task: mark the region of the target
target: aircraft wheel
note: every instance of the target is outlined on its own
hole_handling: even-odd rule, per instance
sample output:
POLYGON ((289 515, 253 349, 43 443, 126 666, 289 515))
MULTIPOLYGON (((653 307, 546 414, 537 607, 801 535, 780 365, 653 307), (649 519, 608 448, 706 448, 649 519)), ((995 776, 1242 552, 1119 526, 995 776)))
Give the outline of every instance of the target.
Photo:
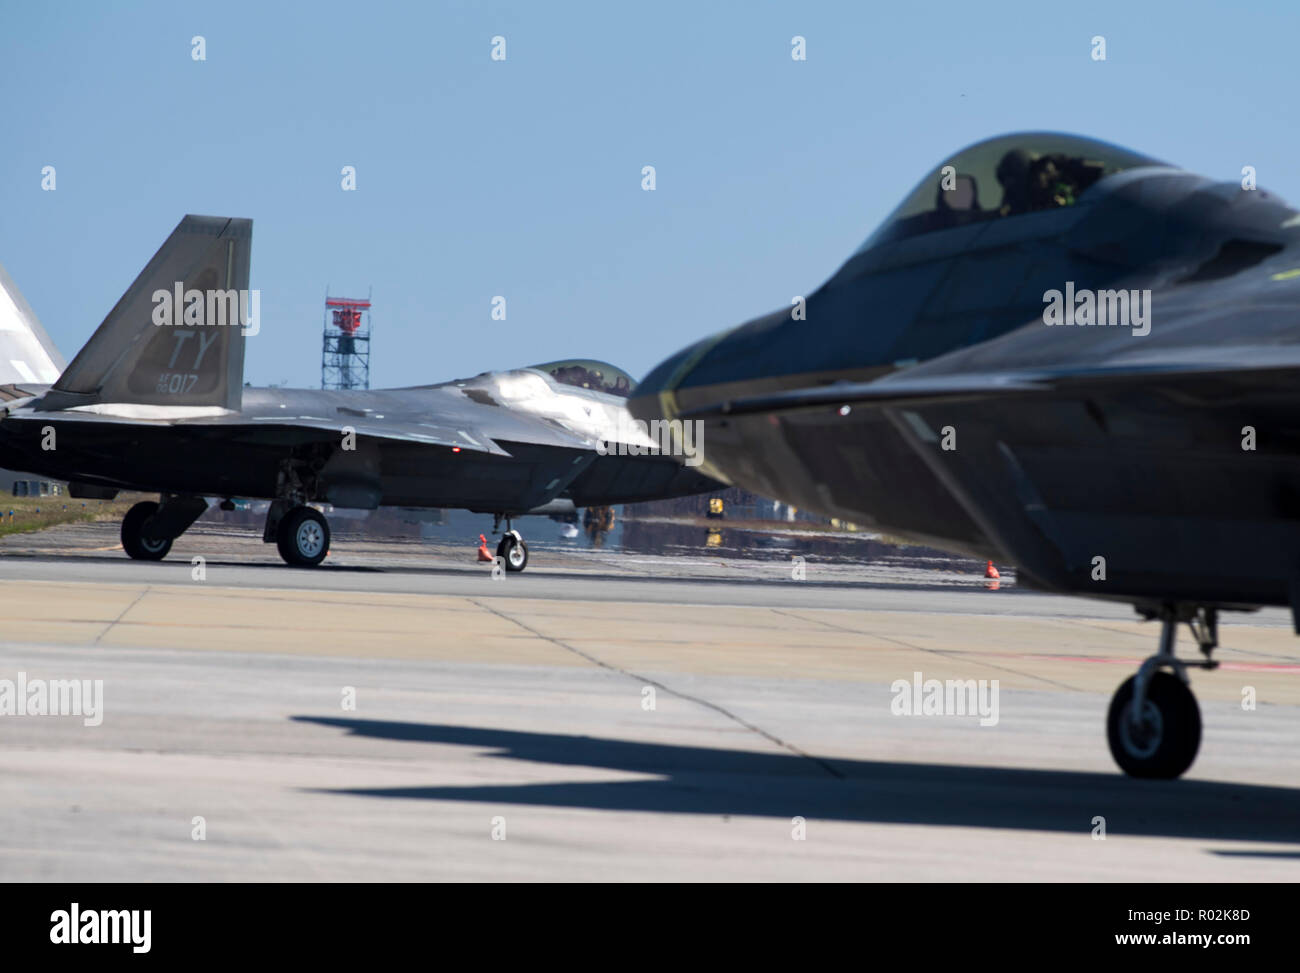
POLYGON ((1151 678, 1141 716, 1135 723, 1132 718, 1135 677, 1131 677, 1120 686, 1110 704, 1107 722, 1108 739, 1112 755, 1119 766, 1129 775, 1140 778, 1163 779, 1177 778, 1190 767, 1198 751, 1201 735, 1201 720, 1198 705, 1190 689, 1174 674, 1158 670, 1151 678))
POLYGON ((164 558, 170 550, 173 540, 169 538, 160 540, 148 539, 143 534, 144 527, 158 511, 159 503, 151 501, 142 501, 132 506, 124 517, 121 526, 121 542, 126 553, 133 559, 158 561, 164 558))
POLYGON ((517 532, 512 531, 506 533, 498 544, 497 555, 504 559, 506 569, 511 572, 520 572, 525 569, 528 559, 528 549, 522 538, 517 532))
POLYGON ((323 561, 329 550, 330 534, 326 519, 320 512, 309 506, 300 506, 292 509, 282 518, 277 531, 277 545, 284 562, 294 566, 317 566, 323 561))

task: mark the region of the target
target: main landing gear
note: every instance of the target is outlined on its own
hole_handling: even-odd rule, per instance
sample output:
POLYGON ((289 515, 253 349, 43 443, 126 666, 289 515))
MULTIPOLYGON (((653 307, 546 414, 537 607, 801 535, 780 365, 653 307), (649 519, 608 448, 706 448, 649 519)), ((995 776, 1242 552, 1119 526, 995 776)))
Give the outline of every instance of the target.
POLYGON ((511 528, 511 519, 509 515, 496 514, 494 518, 493 533, 499 532, 502 519, 506 521, 506 529, 498 545, 496 553, 498 557, 502 558, 507 571, 514 572, 522 572, 526 567, 528 560, 528 551, 527 546, 519 532, 511 528))
POLYGON ((121 526, 121 540, 123 548, 130 558, 141 560, 162 560, 170 550, 174 538, 153 536, 145 531, 146 524, 150 524, 161 505, 152 501, 143 501, 132 506, 124 517, 121 526))
MULTIPOLYGON (((133 559, 158 561, 167 556, 173 543, 206 509, 207 502, 199 497, 164 495, 161 503, 145 501, 136 504, 126 513, 121 526, 121 539, 124 550, 133 559)), ((296 566, 315 566, 320 564, 329 552, 330 530, 325 517, 313 507, 283 499, 273 502, 269 511, 263 539, 268 542, 274 541, 285 563, 296 566)))
POLYGON ((200 497, 163 494, 160 502, 142 501, 132 506, 123 519, 120 533, 123 550, 133 559, 159 561, 169 553, 173 542, 207 509, 207 502, 200 497))
POLYGON ((325 516, 312 507, 282 499, 273 502, 268 512, 263 538, 264 542, 274 541, 283 560, 293 566, 313 567, 320 564, 328 554, 330 541, 330 530, 325 516))
POLYGON ((1215 669, 1219 664, 1210 657, 1218 643, 1216 609, 1165 606, 1162 610, 1145 612, 1148 618, 1160 618, 1162 627, 1158 653, 1144 661, 1138 672, 1120 686, 1111 701, 1107 721, 1108 741, 1113 758, 1128 775, 1141 778, 1174 779, 1189 768, 1198 752, 1202 728, 1198 705, 1189 687, 1188 667, 1215 669), (1189 662, 1177 659, 1174 652, 1178 623, 1186 621, 1205 659, 1189 662))

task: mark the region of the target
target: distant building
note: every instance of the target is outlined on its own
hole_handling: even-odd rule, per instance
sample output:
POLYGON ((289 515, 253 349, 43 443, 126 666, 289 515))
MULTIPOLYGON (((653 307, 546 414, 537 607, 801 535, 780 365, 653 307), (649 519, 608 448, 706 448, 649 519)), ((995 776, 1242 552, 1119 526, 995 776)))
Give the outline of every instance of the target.
POLYGON ((36 479, 29 474, 4 470, 0 470, 0 484, 13 496, 20 497, 37 496, 41 497, 62 495, 65 491, 65 486, 62 482, 43 479, 36 479))

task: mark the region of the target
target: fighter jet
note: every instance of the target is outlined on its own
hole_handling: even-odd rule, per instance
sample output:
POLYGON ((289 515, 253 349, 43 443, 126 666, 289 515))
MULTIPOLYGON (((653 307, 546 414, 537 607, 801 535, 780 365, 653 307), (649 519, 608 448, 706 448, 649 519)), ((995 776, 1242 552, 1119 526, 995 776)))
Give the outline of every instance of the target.
POLYGON ((0 265, 0 385, 16 383, 53 383, 66 365, 64 360, 31 308, 4 267, 0 265))
MULTIPOLYGON (((64 360, 31 308, 4 267, 0 264, 0 386, 16 383, 53 383, 66 365, 64 360)), ((0 470, 0 477, 6 489, 17 480, 28 478, 30 471, 0 470)))
POLYGON ((639 386, 629 406, 636 415, 701 421, 706 472, 755 492, 942 548, 1016 565, 1020 582, 1045 590, 1124 601, 1162 625, 1158 650, 1115 692, 1106 728, 1112 755, 1134 777, 1174 778, 1192 765, 1201 737, 1200 711, 1189 687, 1189 667, 1213 668, 1219 612, 1288 605, 1300 627, 1300 213, 1254 184, 1252 171, 1224 184, 1098 140, 1031 132, 983 141, 943 160, 825 284, 793 306, 704 340, 660 364, 639 386), (1188 623, 1201 655, 1193 662, 1174 655, 1179 623, 1188 623))
POLYGON ((160 560, 209 505, 208 498, 271 500, 263 535, 290 565, 318 566, 330 550, 329 522, 312 503, 371 510, 382 505, 464 509, 494 515, 494 532, 506 521, 496 553, 508 571, 524 571, 529 551, 512 518, 678 496, 715 489, 718 483, 671 457, 667 438, 653 439, 625 411, 633 380, 614 366, 590 360, 558 362, 428 386, 370 391, 326 391, 245 387, 242 380, 245 339, 261 330, 258 294, 248 289, 253 222, 246 219, 186 216, 64 371, 35 355, 49 340, 28 326, 36 320, 6 274, 0 308, 34 346, 12 365, 18 374, 0 389, 0 464, 68 481, 72 497, 113 498, 120 490, 158 492, 161 500, 135 503, 121 523, 122 546, 133 559, 160 560))

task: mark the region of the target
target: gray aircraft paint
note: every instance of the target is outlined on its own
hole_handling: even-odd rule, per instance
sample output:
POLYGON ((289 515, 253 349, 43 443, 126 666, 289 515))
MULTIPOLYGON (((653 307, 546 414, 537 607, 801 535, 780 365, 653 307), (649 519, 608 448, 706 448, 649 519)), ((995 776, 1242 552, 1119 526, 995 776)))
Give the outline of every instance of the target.
POLYGON ((0 387, 0 462, 70 481, 81 491, 130 489, 186 496, 273 498, 285 495, 286 469, 303 482, 297 499, 366 509, 381 505, 466 508, 489 513, 520 514, 563 500, 578 506, 624 503, 715 489, 716 482, 682 467, 644 438, 642 455, 599 455, 597 444, 625 442, 633 423, 620 396, 560 383, 540 367, 488 373, 462 380, 405 389, 336 391, 246 388, 242 385, 245 326, 154 324, 157 290, 245 290, 249 287, 252 221, 187 215, 53 385, 22 380, 0 387), (57 449, 41 449, 41 430, 54 427, 57 449), (354 449, 342 447, 349 432, 354 449))
POLYGON ((807 300, 806 323, 779 312, 696 344, 657 366, 638 388, 629 407, 638 418, 693 417, 705 421, 704 470, 759 494, 941 547, 1017 565, 1023 581, 1045 588, 1154 606, 1171 600, 1220 607, 1291 603, 1300 583, 1300 461, 1296 370, 1300 363, 1300 223, 1295 210, 1271 194, 1152 163, 1102 177, 1072 205, 960 225, 897 239, 880 232, 807 300), (1151 292, 1148 335, 1116 327, 1044 328, 1042 294, 1069 281, 1099 292, 1119 288, 1151 292), (957 449, 943 450, 938 430, 957 429, 957 449), (1241 449, 1244 426, 1259 430, 1256 450, 1241 449), (1106 581, 1093 580, 1092 562, 1106 556, 1106 581))

